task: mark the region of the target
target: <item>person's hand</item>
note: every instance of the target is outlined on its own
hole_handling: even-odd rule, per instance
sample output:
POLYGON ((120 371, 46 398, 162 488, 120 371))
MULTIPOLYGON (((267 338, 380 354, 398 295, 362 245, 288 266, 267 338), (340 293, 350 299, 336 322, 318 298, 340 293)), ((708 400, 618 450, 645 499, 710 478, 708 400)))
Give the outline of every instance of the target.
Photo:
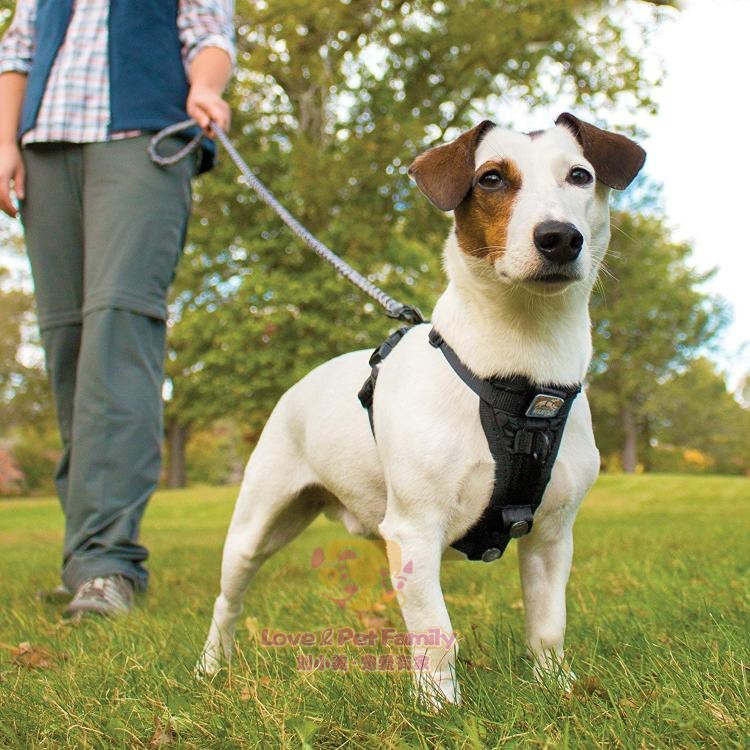
POLYGON ((25 196, 25 172, 21 153, 16 143, 0 144, 0 210, 14 219, 17 215, 17 210, 11 199, 11 188, 15 193, 16 197, 21 201, 25 196))
POLYGON ((215 136, 208 123, 213 120, 224 132, 228 132, 230 124, 231 114, 229 106, 218 93, 207 87, 194 84, 190 90, 187 102, 187 112, 210 137, 215 136))

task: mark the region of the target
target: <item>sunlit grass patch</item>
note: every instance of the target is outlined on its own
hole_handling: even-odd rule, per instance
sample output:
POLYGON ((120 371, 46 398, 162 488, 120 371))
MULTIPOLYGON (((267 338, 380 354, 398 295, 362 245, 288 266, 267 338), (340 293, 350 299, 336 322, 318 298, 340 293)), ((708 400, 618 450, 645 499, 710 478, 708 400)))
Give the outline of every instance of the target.
POLYGON ((568 599, 567 656, 579 679, 572 696, 533 682, 523 643, 523 615, 514 548, 493 565, 446 562, 443 568, 443 586, 455 629, 462 635, 458 669, 465 703, 435 716, 414 705, 407 672, 366 671, 357 664, 367 649, 349 646, 334 650, 350 659, 349 670, 299 671, 296 656, 322 649, 264 647, 258 633, 264 628, 285 632, 403 627, 395 602, 386 598, 366 613, 340 607, 326 596, 326 582, 310 564, 313 551, 347 538, 341 527, 321 519, 262 569, 248 594, 238 634, 238 659, 212 681, 196 682, 191 672, 204 638, 217 588, 221 547, 237 490, 209 487, 157 494, 147 514, 143 538, 152 551, 150 591, 130 618, 113 622, 91 620, 78 628, 59 622, 60 607, 35 600, 34 591, 55 585, 60 552, 61 518, 55 500, 0 502, 0 642, 0 748, 218 747, 412 748, 423 747, 691 747, 746 748, 750 734, 748 696, 750 588, 750 483, 744 479, 658 476, 606 477, 602 479, 585 503, 575 528, 576 552, 568 599))

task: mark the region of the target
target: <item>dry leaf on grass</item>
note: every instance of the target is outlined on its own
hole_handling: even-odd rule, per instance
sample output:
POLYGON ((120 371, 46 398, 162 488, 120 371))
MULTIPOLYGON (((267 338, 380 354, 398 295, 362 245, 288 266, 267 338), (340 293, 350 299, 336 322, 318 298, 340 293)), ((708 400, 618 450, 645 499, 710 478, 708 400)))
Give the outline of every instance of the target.
POLYGON ((575 681, 573 688, 573 693, 580 695, 593 695, 599 697, 606 697, 607 693, 598 678, 594 677, 585 677, 575 681))
POLYGON ((736 724, 734 718, 726 712, 726 710, 721 706, 709 701, 704 701, 704 703, 713 717, 715 719, 720 723, 726 726, 732 726, 736 724))
POLYGON ((632 712, 637 712, 640 707, 638 703, 631 698, 620 698, 617 703, 617 709, 621 718, 626 719, 629 717, 632 712))
POLYGON ((360 624, 366 628, 376 629, 380 629, 389 625, 389 618, 383 616, 371 611, 357 611, 356 614, 360 624))
POLYGON ((176 740, 176 736, 170 721, 164 722, 158 715, 155 719, 155 729, 148 746, 155 749, 162 748, 173 744, 176 740))
POLYGON ((480 657, 479 659, 472 659, 468 658, 462 659, 462 662, 467 668, 472 669, 492 671, 492 669, 490 665, 486 659, 480 657))
POLYGON ((29 668, 48 669, 55 666, 56 656, 50 651, 42 647, 34 647, 28 642, 22 642, 17 647, 6 644, 0 644, 2 647, 10 652, 12 662, 17 665, 29 668))

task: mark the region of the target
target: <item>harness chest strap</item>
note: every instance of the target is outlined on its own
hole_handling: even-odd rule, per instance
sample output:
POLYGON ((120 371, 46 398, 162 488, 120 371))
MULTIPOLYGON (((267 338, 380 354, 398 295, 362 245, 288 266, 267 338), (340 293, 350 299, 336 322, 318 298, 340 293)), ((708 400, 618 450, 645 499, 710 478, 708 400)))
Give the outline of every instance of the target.
MULTIPOLYGON (((493 561, 501 556, 512 538, 523 536, 531 531, 534 513, 541 503, 561 441, 564 427, 574 399, 581 389, 580 383, 569 387, 535 385, 523 376, 482 379, 466 367, 455 352, 434 328, 429 333, 430 345, 440 349, 455 372, 479 397, 480 420, 495 464, 495 479, 490 501, 478 520, 463 537, 451 545, 472 560, 493 561)), ((358 395, 367 410, 373 427, 372 403, 379 364, 410 328, 402 328, 390 336, 373 354, 370 360, 373 371, 358 395)))

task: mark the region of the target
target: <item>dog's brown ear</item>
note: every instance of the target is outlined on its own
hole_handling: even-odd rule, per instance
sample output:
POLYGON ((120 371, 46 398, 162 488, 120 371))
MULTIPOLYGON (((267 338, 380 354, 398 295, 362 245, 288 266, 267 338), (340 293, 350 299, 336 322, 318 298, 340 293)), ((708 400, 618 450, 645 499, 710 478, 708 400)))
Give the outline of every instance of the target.
POLYGON ((424 195, 436 206, 443 211, 449 211, 455 209, 469 192, 474 173, 475 151, 484 134, 495 125, 491 120, 485 120, 450 143, 433 148, 418 156, 409 168, 408 172, 424 195))
POLYGON ((629 186, 643 166, 646 158, 646 151, 633 141, 622 135, 603 130, 579 119, 566 111, 558 117, 555 124, 565 126, 571 130, 583 149, 584 156, 594 167, 597 179, 609 187, 622 191, 629 186))

